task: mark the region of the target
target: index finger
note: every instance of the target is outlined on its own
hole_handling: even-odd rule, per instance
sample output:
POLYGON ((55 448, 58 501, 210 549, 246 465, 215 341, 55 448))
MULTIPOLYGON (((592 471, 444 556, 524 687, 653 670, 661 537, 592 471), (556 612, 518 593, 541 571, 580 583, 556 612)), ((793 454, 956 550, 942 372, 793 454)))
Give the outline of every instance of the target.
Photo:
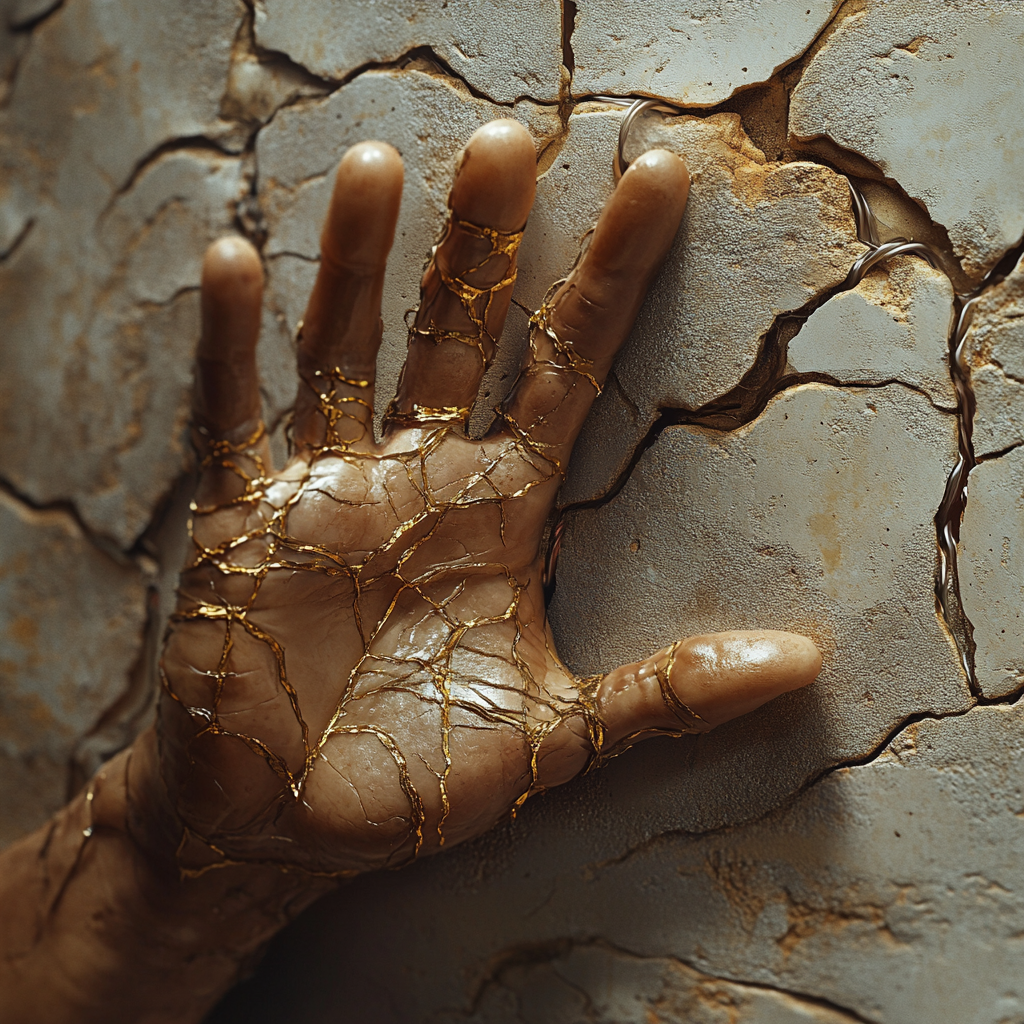
POLYGON ((687 203, 690 179, 683 159, 665 150, 651 150, 632 163, 604 207, 588 250, 576 268, 535 315, 530 354, 504 407, 509 428, 543 445, 557 461, 564 463, 583 422, 635 320, 650 285, 670 249, 687 203))

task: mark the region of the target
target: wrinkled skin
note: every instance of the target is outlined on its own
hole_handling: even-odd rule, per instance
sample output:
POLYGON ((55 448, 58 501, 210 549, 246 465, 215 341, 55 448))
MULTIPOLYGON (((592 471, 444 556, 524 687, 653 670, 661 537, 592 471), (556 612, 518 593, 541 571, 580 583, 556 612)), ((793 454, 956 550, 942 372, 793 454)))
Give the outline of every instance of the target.
POLYGON ((706 731, 816 677, 821 659, 811 641, 785 632, 742 632, 692 638, 600 677, 579 680, 559 662, 544 610, 545 528, 574 440, 679 226, 690 182, 682 160, 659 150, 637 159, 615 188, 579 265, 538 313, 530 356, 486 437, 471 440, 462 429, 511 302, 516 243, 532 206, 536 168, 532 141, 519 124, 498 120, 478 131, 465 148, 451 196, 452 223, 427 269, 399 391, 377 442, 371 422, 385 260, 395 231, 402 181, 400 156, 381 142, 354 146, 341 162, 322 240, 322 259, 301 334, 291 460, 274 472, 262 427, 255 358, 262 294, 261 260, 244 239, 222 239, 207 252, 202 284, 203 332, 197 356, 194 433, 201 471, 193 519, 193 543, 161 662, 163 689, 158 720, 44 827, 0 854, 0 1023, 198 1022, 276 931, 344 875, 405 861, 481 834, 534 792, 560 784, 645 735, 706 731))
POLYGON ((195 518, 196 555, 182 577, 179 607, 164 657, 165 691, 161 714, 163 770, 188 835, 178 860, 192 870, 231 859, 300 865, 315 872, 342 873, 384 866, 482 833, 531 792, 563 783, 624 741, 654 732, 702 731, 814 677, 818 654, 808 642, 785 634, 730 634, 696 640, 598 680, 578 680, 559 662, 544 612, 542 537, 573 441, 678 227, 690 183, 682 160, 664 151, 649 152, 626 173, 609 203, 581 265, 546 305, 531 356, 503 409, 482 441, 467 437, 462 426, 507 312, 515 269, 514 246, 532 205, 535 177, 533 142, 516 122, 497 121, 478 132, 465 150, 451 200, 453 224, 428 268, 399 393, 377 444, 370 419, 382 276, 397 214, 403 172, 398 154, 381 143, 356 146, 341 164, 322 244, 324 258, 302 332, 294 456, 278 474, 266 470, 266 446, 254 440, 259 416, 253 362, 260 293, 260 262, 245 242, 226 239, 208 253, 204 283, 205 320, 197 410, 206 465, 195 518), (686 711, 662 691, 666 680, 686 711))

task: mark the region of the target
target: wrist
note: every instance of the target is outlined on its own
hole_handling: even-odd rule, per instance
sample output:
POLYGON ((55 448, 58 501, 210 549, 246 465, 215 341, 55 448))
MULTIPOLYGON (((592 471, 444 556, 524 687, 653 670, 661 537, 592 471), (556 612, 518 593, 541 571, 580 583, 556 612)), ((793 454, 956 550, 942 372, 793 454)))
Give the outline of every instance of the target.
POLYGON ((100 770, 85 791, 62 810, 49 825, 4 854, 3 904, 14 911, 0 929, 0 974, 7 1004, 0 1012, 0 1024, 44 1020, 55 1022, 144 1021, 148 1024, 198 1021, 225 991, 245 974, 272 935, 329 886, 300 875, 262 867, 228 867, 188 879, 177 870, 175 852, 181 829, 158 794, 154 738, 150 732, 100 770))

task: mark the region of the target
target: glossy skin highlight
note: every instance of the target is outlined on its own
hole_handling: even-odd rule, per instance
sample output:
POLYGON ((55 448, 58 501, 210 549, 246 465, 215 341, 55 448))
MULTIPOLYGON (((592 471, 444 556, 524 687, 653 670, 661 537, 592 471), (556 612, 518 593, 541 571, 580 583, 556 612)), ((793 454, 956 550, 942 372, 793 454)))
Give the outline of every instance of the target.
POLYGON ((822 659, 809 639, 770 630, 693 637, 595 679, 579 680, 560 663, 544 610, 542 537, 573 443, 677 231, 690 185, 684 162, 657 150, 635 159, 604 208, 584 259, 547 302, 521 375, 487 436, 473 441, 463 432, 460 412, 470 406, 510 305, 517 239, 534 200, 534 144, 520 124, 501 119, 475 132, 461 156, 451 197, 452 223, 426 272, 407 363, 380 442, 373 435, 374 378, 385 264, 394 237, 402 186, 402 159, 386 143, 361 143, 341 160, 322 238, 322 259, 301 332, 292 458, 275 472, 261 428, 255 354, 263 289, 259 255, 244 239, 222 239, 208 250, 203 270, 203 333, 197 356, 193 435, 203 468, 196 498, 194 543, 162 662, 165 684, 158 724, 109 765, 51 825, 0 857, 0 984, 13 996, 0 1021, 198 1021, 267 938, 342 875, 397 864, 480 835, 530 794, 568 781, 594 761, 648 735, 710 729, 816 677, 822 659))

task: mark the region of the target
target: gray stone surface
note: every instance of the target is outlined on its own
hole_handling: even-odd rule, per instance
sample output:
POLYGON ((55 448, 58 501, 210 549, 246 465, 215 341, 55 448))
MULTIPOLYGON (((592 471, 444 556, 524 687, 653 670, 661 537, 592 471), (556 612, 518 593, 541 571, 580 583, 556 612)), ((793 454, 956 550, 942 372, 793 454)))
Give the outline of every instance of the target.
POLYGON ((572 82, 573 95, 643 95, 664 98, 686 106, 711 106, 721 102, 740 89, 763 82, 802 53, 829 21, 840 0, 702 0, 684 5, 655 5, 636 0, 578 0, 572 44, 575 61, 572 82))
POLYGON ((131 563, 121 564, 99 552, 65 511, 34 511, 0 491, 0 647, 0 846, 43 823, 67 799, 73 753, 108 708, 127 690, 129 673, 142 643, 145 579, 131 563))
MULTIPOLYGON (((614 370, 623 393, 599 400, 577 447, 601 451, 603 465, 574 468, 560 499, 566 503, 592 499, 608 488, 662 407, 696 409, 734 389, 754 364, 763 339, 779 314, 798 309, 840 284, 863 247, 856 239, 846 181, 829 169, 809 163, 769 164, 745 134, 736 115, 666 118, 656 114, 639 121, 627 157, 659 145, 686 158, 693 180, 689 202, 677 240, 614 370), (632 416, 635 429, 607 431, 604 419, 624 424, 632 416)), ((574 114, 561 150, 539 184, 536 211, 523 246, 524 263, 516 298, 535 308, 551 281, 565 275, 577 255, 580 237, 595 222, 601 203, 613 186, 611 162, 622 112, 590 108, 574 114)))
MULTIPOLYGON (((839 8, 830 0, 701 3, 685 11, 577 0, 571 89, 561 66, 564 5, 547 0, 478 5, 467 0, 271 0, 127 5, 119 0, 0 0, 0 476, 0 843, 32 827, 62 801, 71 777, 125 739, 145 704, 146 611, 171 605, 188 489, 179 478, 203 247, 220 232, 243 228, 263 246, 268 279, 260 368, 277 450, 295 387, 292 335, 316 270, 318 236, 335 166, 349 143, 376 136, 395 143, 407 161, 406 195, 388 286, 380 396, 395 387, 424 258, 440 229, 456 153, 474 128, 497 115, 521 119, 537 140, 541 173, 509 325, 473 421, 479 431, 514 375, 531 311, 572 264, 608 193, 621 109, 570 100, 597 92, 661 95, 699 108, 731 97, 738 114, 641 118, 626 156, 659 144, 686 155, 695 181, 681 236, 580 442, 562 501, 593 499, 618 479, 661 409, 702 410, 749 377, 778 318, 826 299, 788 346, 791 368, 845 384, 790 387, 754 421, 729 433, 693 426, 665 428, 612 501, 569 514, 553 617, 562 654, 584 672, 644 654, 684 633, 754 624, 807 631, 826 654, 822 681, 706 737, 650 741, 572 786, 530 802, 516 819, 471 846, 405 871, 356 879, 283 938, 261 976, 211 1018, 211 1022, 686 1022, 694 1024, 1017 1024, 1024 1019, 1022 952, 1024 711, 1013 705, 973 709, 954 646, 935 612, 935 514, 957 447, 945 353, 949 287, 918 260, 895 261, 848 294, 833 294, 859 253, 842 169, 874 162, 889 179, 863 187, 891 231, 953 246, 975 279, 1024 231, 1022 0, 857 0, 839 8), (789 125, 801 161, 784 145, 784 93, 798 77, 789 125), (787 64, 786 82, 746 91, 787 64), (169 488, 172 509, 153 523, 169 488)), ((979 304, 969 342, 980 465, 972 472, 960 548, 960 583, 984 693, 1011 697, 1020 689, 1024 466, 1024 437, 1024 273, 1020 270, 979 304)))
POLYGON ((791 369, 800 374, 821 374, 841 383, 880 383, 898 381, 923 390, 936 405, 953 410, 957 401, 948 366, 948 343, 953 311, 953 292, 948 278, 919 258, 899 257, 870 272, 853 290, 839 293, 816 310, 788 345, 788 358, 791 369))
POLYGON ((697 427, 667 427, 640 460, 622 491, 604 506, 568 513, 551 616, 560 655, 583 676, 642 658, 679 637, 736 628, 788 628, 814 638, 825 658, 824 670, 814 687, 793 693, 699 741, 687 756, 687 771, 668 774, 656 789, 666 805, 678 808, 677 828, 717 828, 758 816, 830 764, 866 756, 909 714, 962 710, 969 698, 949 636, 934 612, 935 512, 956 455, 955 417, 935 409, 923 395, 898 385, 867 389, 842 389, 811 383, 781 393, 755 422, 729 434, 697 427), (893 655, 900 650, 914 651, 912 662, 893 655))
POLYGON ((459 76, 496 102, 510 103, 524 96, 550 102, 558 100, 562 80, 561 13, 558 0, 512 0, 483 4, 465 0, 284 0, 265 0, 257 6, 256 35, 261 46, 282 52, 320 76, 342 80, 363 66, 396 61, 412 50, 428 47, 459 76))
POLYGON ((979 685, 987 697, 1001 697, 1018 689, 1024 682, 1024 449, 1016 448, 1005 456, 981 463, 971 471, 968 486, 968 499, 962 525, 958 561, 961 593, 964 609, 974 628, 976 671, 979 685))
POLYGON ((0 267, 0 312, 5 342, 0 353, 0 401, 5 442, 0 451, 0 473, 35 501, 72 500, 91 527, 128 547, 153 515, 153 507, 181 467, 185 400, 196 333, 198 268, 206 242, 234 222, 234 203, 247 188, 240 162, 198 142, 158 157, 159 148, 178 139, 230 131, 217 114, 241 12, 233 2, 221 0, 201 7, 181 2, 156 6, 85 3, 67 4, 38 27, 21 62, 9 105, 0 112, 0 174, 5 177, 3 237, 21 240, 0 267))
POLYGON ((813 1001, 765 987, 740 984, 706 975, 671 957, 640 957, 599 943, 574 945, 549 957, 505 964, 489 979, 471 1012, 441 1013, 428 1019, 437 1024, 525 1024, 681 1024, 849 1024, 851 1016, 813 1001))
POLYGON ((810 63, 791 96, 790 131, 801 140, 821 136, 872 161, 926 207, 933 220, 946 227, 954 250, 968 272, 979 276, 1024 234, 1024 122, 1019 115, 1024 99, 1024 4, 1019 0, 961 0, 923 4, 915 0, 868 0, 843 19, 810 63))
POLYGON ((275 946, 259 977, 230 998, 209 1024, 289 1020, 369 1022, 541 1021, 547 997, 567 1000, 557 1023, 634 1021, 788 1024, 795 1020, 881 1024, 1006 1024, 1024 1017, 1020 938, 1024 928, 1024 708, 1003 705, 909 725, 869 764, 832 772, 786 807, 745 828, 692 836, 683 829, 636 830, 635 799, 658 781, 658 769, 690 759, 668 740, 673 755, 643 771, 623 758, 582 784, 528 803, 515 824, 469 846, 406 871, 359 878, 312 910, 275 946), (713 979, 734 979, 735 1016, 655 1015, 694 992, 693 971, 713 979), (580 1014, 557 977, 568 979, 577 996, 594 1004, 580 1014), (764 997, 753 1018, 739 997, 750 1000, 754 988, 764 997), (512 1002, 519 1015, 500 1016, 512 1002))
POLYGON ((966 344, 966 356, 972 371, 972 385, 977 405, 973 427, 973 442, 976 455, 983 457, 1024 443, 1024 262, 1020 262, 1004 281, 983 294, 975 309, 966 344))

